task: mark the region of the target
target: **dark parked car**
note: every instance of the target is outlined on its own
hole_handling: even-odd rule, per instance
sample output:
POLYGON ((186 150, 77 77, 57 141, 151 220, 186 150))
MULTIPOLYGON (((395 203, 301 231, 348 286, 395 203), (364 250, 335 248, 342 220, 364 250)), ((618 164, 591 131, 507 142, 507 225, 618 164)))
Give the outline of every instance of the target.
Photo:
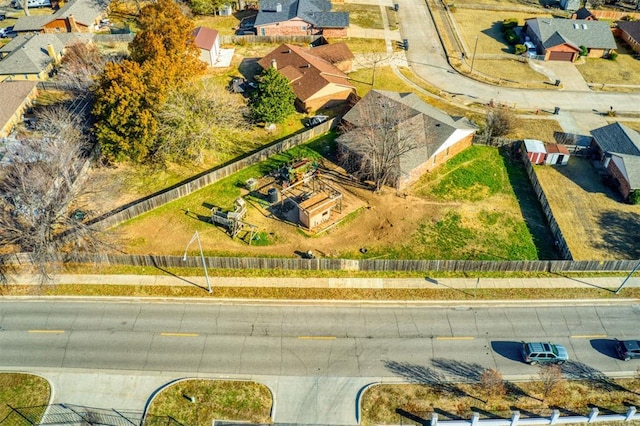
POLYGON ((529 343, 524 343, 522 349, 522 355, 524 362, 531 364, 529 365, 544 364, 564 364, 568 359, 568 354, 566 349, 564 346, 556 344, 539 342, 531 342, 529 343))
POLYGON ((2 21, 6 19, 6 14, 2 13, 0 13, 0 21, 2 21))
POLYGON ((631 359, 640 358, 640 342, 636 340, 629 340, 621 341, 617 340, 616 343, 616 350, 619 356, 622 360, 627 361, 631 359))
POLYGON ((317 115, 312 117, 311 117, 305 122, 305 126, 308 127, 312 127, 322 123, 328 120, 329 118, 328 116, 322 115, 317 115))

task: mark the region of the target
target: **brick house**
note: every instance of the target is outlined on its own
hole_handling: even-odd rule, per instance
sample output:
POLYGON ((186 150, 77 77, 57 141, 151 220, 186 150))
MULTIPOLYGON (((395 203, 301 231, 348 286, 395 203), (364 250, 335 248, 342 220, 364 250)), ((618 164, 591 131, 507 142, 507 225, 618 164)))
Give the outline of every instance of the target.
POLYGON ((18 19, 14 26, 14 30, 19 34, 36 32, 47 33, 65 33, 94 32, 99 26, 100 20, 106 16, 105 7, 95 0, 70 0, 61 8, 51 15, 47 15, 25 16, 18 19))
POLYGON ((402 93, 376 90, 372 90, 343 117, 343 127, 349 129, 339 137, 337 141, 341 155, 348 155, 353 153, 351 146, 357 144, 362 136, 358 129, 375 119, 375 111, 381 108, 386 108, 394 112, 397 121, 393 130, 399 139, 410 137, 414 148, 401 156, 395 170, 395 188, 402 189, 417 181, 424 173, 429 172, 441 165, 471 145, 477 127, 463 117, 454 117, 425 103, 415 93, 402 93))
POLYGON ((620 21, 616 23, 618 31, 620 38, 626 42, 636 53, 640 53, 640 21, 620 21))
POLYGON ((264 69, 274 67, 291 82, 292 89, 296 96, 296 107, 302 111, 309 112, 317 111, 319 109, 331 107, 344 102, 355 93, 355 87, 350 82, 345 72, 351 71, 351 62, 354 56, 344 43, 337 43, 314 48, 306 49, 284 43, 257 62, 264 69))
POLYGON ((4 81, 0 83, 0 93, 2 93, 2 102, 0 102, 0 138, 8 137, 14 126, 21 121, 22 115, 31 104, 37 95, 37 82, 33 81, 4 81))
POLYGON ((640 134, 618 122, 592 130, 590 134, 593 136, 591 147, 600 163, 610 174, 614 178, 623 197, 628 198, 631 193, 640 189, 640 134))
POLYGON ((545 60, 574 61, 580 56, 582 46, 586 47, 588 57, 600 58, 605 57, 617 48, 613 35, 608 22, 602 21, 553 18, 534 18, 526 20, 522 31, 534 43, 539 54, 544 55, 545 60))
POLYGON ((331 12, 331 2, 327 0, 260 0, 258 13, 255 18, 254 27, 258 36, 270 36, 289 35, 293 36, 316 35, 322 35, 326 37, 346 37, 349 24, 349 12, 331 12))

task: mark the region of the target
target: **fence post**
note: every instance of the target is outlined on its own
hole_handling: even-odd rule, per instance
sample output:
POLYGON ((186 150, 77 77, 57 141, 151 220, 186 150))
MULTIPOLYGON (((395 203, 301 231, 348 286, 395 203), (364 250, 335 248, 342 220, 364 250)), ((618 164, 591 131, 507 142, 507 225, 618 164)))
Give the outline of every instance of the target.
POLYGON ((630 406, 627 411, 626 414, 625 421, 631 421, 631 420, 634 416, 636 412, 636 407, 634 406, 630 406))
POLYGON ((552 414, 550 420, 550 424, 554 424, 558 421, 560 413, 558 409, 554 409, 552 412, 552 414))
POLYGON ((517 426, 520 416, 520 412, 518 411, 513 411, 512 414, 511 422, 511 426, 517 426))
POLYGON ((599 409, 596 407, 592 407, 588 417, 588 423, 590 423, 595 422, 597 417, 599 413, 599 409))
POLYGON ((473 412, 471 418, 471 425, 473 426, 477 426, 479 422, 479 413, 477 412, 473 412))
POLYGON ((433 412, 431 416, 430 425, 431 426, 437 426, 438 422, 438 414, 435 412, 433 412))

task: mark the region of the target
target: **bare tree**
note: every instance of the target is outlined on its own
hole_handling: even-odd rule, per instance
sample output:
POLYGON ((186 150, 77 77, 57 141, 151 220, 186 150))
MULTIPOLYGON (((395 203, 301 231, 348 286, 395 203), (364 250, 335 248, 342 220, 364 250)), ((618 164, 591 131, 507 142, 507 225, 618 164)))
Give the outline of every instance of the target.
POLYGON ((503 378, 501 373, 497 370, 493 369, 485 369, 482 373, 480 377, 480 386, 488 397, 500 397, 506 395, 506 389, 505 382, 503 378))
POLYGON ((61 83, 67 88, 79 94, 85 94, 93 84, 95 79, 103 70, 107 62, 122 59, 119 57, 107 57, 101 53, 95 44, 91 43, 77 42, 66 48, 58 78, 61 83))
POLYGON ((542 395, 544 400, 548 400, 546 399, 553 394, 556 390, 560 388, 563 382, 562 371, 559 365, 551 364, 553 365, 545 365, 540 368, 539 376, 540 378, 542 395))
POLYGON ((0 172, 0 245, 17 252, 29 253, 33 264, 37 269, 44 283, 53 271, 60 254, 71 259, 79 254, 94 253, 105 246, 103 237, 96 231, 84 224, 81 217, 71 214, 70 209, 83 209, 85 214, 89 210, 78 202, 82 189, 80 174, 87 159, 83 155, 85 141, 73 117, 63 111, 42 115, 39 123, 42 138, 24 140, 7 153, 8 162, 0 172))
POLYGON ((484 132, 487 144, 491 142, 492 138, 504 136, 510 132, 514 127, 515 119, 513 112, 508 108, 493 107, 488 110, 486 118, 486 125, 484 132))
POLYGON ((385 51, 375 50, 370 50, 365 52, 357 54, 356 58, 356 62, 363 68, 372 68, 372 81, 371 85, 375 87, 375 75, 377 66, 387 63, 390 61, 393 55, 385 51))
POLYGON ((249 122, 246 118, 249 114, 248 108, 243 98, 209 82, 203 82, 173 92, 158 115, 160 125, 158 143, 155 157, 159 160, 201 162, 203 158, 202 151, 208 149, 221 154, 226 154, 232 152, 238 144, 246 140, 246 131, 249 127, 249 122))
POLYGON ((431 136, 427 133, 422 116, 414 110, 405 105, 377 92, 372 91, 350 111, 357 111, 358 118, 353 122, 345 122, 341 129, 344 134, 340 137, 342 149, 341 162, 348 169, 355 169, 355 175, 372 180, 376 191, 380 191, 384 185, 391 185, 396 186, 401 174, 401 167, 406 155, 417 148, 428 144, 431 136))

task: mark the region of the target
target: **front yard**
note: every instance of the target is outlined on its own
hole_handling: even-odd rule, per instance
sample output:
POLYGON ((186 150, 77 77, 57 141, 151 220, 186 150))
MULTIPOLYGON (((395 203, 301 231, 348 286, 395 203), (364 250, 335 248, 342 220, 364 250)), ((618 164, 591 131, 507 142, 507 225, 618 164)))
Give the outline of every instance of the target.
MULTIPOLYGON (((594 58, 588 58, 576 64, 577 69, 588 83, 594 84, 593 89, 600 90, 607 90, 624 91, 625 88, 615 87, 611 87, 607 88, 606 85, 640 85, 640 61, 634 57, 634 53, 621 39, 616 39, 618 56, 615 60, 609 60, 594 58)), ((639 90, 640 88, 626 88, 628 90, 639 90)))

